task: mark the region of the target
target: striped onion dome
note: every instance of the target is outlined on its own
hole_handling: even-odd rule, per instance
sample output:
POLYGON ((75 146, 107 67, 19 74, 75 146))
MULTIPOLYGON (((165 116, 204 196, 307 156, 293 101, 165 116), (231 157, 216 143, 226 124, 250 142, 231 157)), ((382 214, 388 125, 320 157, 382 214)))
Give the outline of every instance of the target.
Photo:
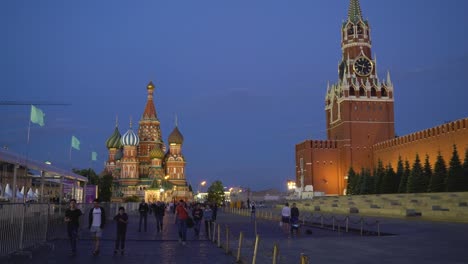
POLYGON ((114 131, 112 135, 107 139, 106 143, 106 147, 109 149, 114 148, 119 149, 117 148, 121 148, 121 135, 119 131, 117 126, 116 126, 114 131))
POLYGON ((121 141, 123 146, 138 146, 139 144, 140 139, 139 138, 134 132, 131 127, 122 137, 121 141))
POLYGON ((121 160, 123 156, 123 150, 121 149, 119 149, 114 156, 114 160, 121 160))
POLYGON ((159 145, 156 145, 150 152, 149 154, 151 159, 163 159, 165 155, 165 153, 164 153, 159 145))
POLYGON ((178 144, 182 144, 184 139, 182 135, 177 126, 176 126, 169 136, 168 140, 170 144, 173 143, 178 144))

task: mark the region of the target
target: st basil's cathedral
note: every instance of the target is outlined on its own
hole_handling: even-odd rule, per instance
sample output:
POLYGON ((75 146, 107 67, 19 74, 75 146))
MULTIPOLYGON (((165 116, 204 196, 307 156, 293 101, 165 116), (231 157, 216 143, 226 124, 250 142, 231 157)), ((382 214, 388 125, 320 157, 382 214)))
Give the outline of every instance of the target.
POLYGON ((113 176, 115 185, 114 190, 113 200, 121 200, 126 197, 135 196, 148 202, 161 201, 170 201, 182 199, 187 200, 191 200, 193 196, 187 184, 185 173, 185 159, 182 153, 182 147, 184 139, 176 123, 175 127, 168 137, 169 148, 168 151, 162 137, 159 121, 153 99, 153 95, 155 87, 151 81, 147 86, 147 102, 142 116, 138 124, 138 130, 135 132, 132 127, 132 123, 130 120, 130 126, 126 133, 122 136, 119 131, 117 122, 113 134, 107 139, 106 144, 108 151, 108 159, 105 165, 105 171, 113 176))

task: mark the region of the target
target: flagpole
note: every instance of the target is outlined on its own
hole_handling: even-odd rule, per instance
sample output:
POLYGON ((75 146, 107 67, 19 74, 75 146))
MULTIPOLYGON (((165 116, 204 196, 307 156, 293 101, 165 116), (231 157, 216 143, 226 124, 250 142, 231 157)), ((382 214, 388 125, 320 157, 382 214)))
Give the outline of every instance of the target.
MULTIPOLYGON (((24 177, 27 178, 28 174, 28 166, 29 152, 30 134, 31 122, 31 118, 30 116, 28 124, 27 141, 26 155, 25 168, 25 173, 24 177)), ((25 198, 23 195, 23 202, 25 202, 25 198)), ((32 109, 32 104, 31 107, 32 109)))

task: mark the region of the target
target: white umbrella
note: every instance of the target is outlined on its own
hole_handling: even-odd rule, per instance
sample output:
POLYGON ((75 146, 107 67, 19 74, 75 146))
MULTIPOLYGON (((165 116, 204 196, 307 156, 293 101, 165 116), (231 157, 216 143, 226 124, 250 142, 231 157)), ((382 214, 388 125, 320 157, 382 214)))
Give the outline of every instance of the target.
POLYGON ((37 198, 39 197, 39 191, 36 187, 36 191, 34 193, 34 197, 37 198))
POLYGON ((5 197, 10 198, 13 196, 12 193, 12 191, 9 184, 7 184, 5 188, 5 197))
POLYGON ((21 193, 24 198, 25 191, 25 187, 23 185, 20 192, 21 193))

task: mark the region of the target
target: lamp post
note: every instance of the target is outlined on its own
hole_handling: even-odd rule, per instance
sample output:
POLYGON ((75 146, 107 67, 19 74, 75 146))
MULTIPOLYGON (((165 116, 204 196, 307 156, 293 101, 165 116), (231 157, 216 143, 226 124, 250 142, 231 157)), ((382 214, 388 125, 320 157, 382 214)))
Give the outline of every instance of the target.
POLYGON ((203 182, 200 182, 197 189, 198 189, 197 191, 198 195, 198 199, 201 200, 201 193, 200 195, 201 191, 200 192, 201 188, 201 187, 205 186, 207 182, 205 181, 201 181, 203 182))

